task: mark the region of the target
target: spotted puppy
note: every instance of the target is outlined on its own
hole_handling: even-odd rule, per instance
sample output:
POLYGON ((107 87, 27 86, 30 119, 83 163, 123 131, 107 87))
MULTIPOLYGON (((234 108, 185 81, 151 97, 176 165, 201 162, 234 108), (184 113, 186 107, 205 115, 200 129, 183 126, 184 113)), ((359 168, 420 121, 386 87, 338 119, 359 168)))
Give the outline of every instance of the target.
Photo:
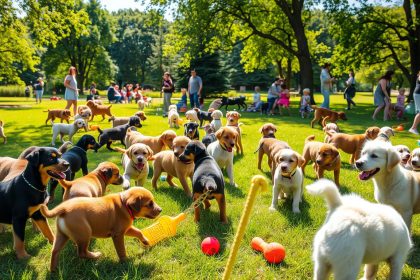
POLYGON ((184 124, 184 136, 186 136, 192 140, 199 140, 199 132, 198 128, 199 126, 197 123, 193 122, 189 122, 184 124))
POLYGON ((3 138, 3 144, 6 144, 7 142, 7 138, 4 132, 4 122, 0 120, 0 138, 3 138))
POLYGON ((52 139, 51 145, 55 147, 55 141, 58 135, 60 135, 60 139, 62 143, 64 134, 69 136, 69 141, 72 141, 72 137, 79 129, 84 128, 86 129, 86 124, 84 120, 82 119, 77 119, 71 124, 67 124, 57 123, 53 124, 52 129, 53 134, 52 139))

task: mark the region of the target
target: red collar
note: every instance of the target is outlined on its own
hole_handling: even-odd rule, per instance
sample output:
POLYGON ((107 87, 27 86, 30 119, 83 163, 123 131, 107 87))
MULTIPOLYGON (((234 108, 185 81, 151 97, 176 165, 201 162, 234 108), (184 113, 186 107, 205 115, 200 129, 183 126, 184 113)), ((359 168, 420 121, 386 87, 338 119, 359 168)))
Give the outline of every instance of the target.
POLYGON ((122 203, 125 207, 130 216, 133 221, 135 220, 135 218, 131 209, 128 205, 124 203, 122 193, 120 193, 120 198, 122 203))

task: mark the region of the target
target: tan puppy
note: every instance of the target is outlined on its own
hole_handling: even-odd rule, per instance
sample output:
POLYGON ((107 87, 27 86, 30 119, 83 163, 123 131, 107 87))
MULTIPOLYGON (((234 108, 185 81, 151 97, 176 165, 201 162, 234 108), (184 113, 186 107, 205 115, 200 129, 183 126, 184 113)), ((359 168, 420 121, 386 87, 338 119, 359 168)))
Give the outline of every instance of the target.
POLYGON ((7 142, 7 138, 4 132, 4 122, 0 120, 0 138, 3 138, 3 144, 6 144, 7 142))
MULTIPOLYGON (((117 117, 113 116, 109 118, 109 122, 113 121, 113 127, 115 127, 121 125, 127 124, 129 121, 130 117, 117 117)), ((139 117, 141 121, 145 121, 147 118, 146 114, 142 111, 138 111, 132 116, 137 116, 139 117)))
POLYGON ((99 238, 112 238, 118 256, 121 262, 126 260, 126 253, 124 241, 125 236, 137 237, 143 244, 148 245, 149 243, 140 230, 133 226, 134 219, 139 218, 146 218, 153 219, 157 217, 162 210, 154 201, 153 196, 150 191, 140 187, 134 187, 124 192, 111 194, 104 197, 94 198, 77 198, 71 199, 62 203, 53 209, 49 211, 46 205, 42 205, 40 210, 43 215, 48 218, 57 217, 57 231, 52 251, 50 269, 52 271, 56 270, 58 264, 60 252, 69 239, 76 243, 78 250, 78 254, 80 258, 96 259, 100 257, 101 252, 92 252, 88 250, 89 243, 92 237, 99 238))
POLYGON ((401 158, 401 162, 400 164, 405 168, 409 170, 412 170, 411 163, 410 165, 410 160, 411 156, 410 151, 408 147, 404 145, 396 145, 394 147, 398 153, 399 153, 401 158))
POLYGON ((277 128, 274 124, 270 123, 266 123, 260 128, 259 132, 263 135, 263 138, 275 138, 275 133, 277 132, 277 128))
POLYGON ((74 181, 60 180, 59 181, 64 190, 63 200, 68 200, 72 198, 79 197, 99 197, 105 194, 107 185, 110 184, 119 185, 123 183, 123 177, 119 173, 119 169, 114 163, 110 162, 101 162, 97 168, 85 176, 75 179, 74 181))
POLYGON ((99 105, 91 100, 89 100, 86 105, 90 108, 92 112, 92 116, 90 120, 91 122, 97 114, 102 116, 102 122, 105 118, 105 115, 112 117, 112 114, 110 110, 112 106, 112 105, 107 106, 103 105, 99 105))
POLYGON ((130 186, 130 179, 134 179, 136 182, 136 186, 144 186, 149 172, 149 167, 148 160, 152 160, 153 152, 150 147, 144 144, 140 143, 136 143, 132 145, 126 150, 119 148, 115 148, 116 151, 123 153, 121 161, 124 170, 123 179, 124 177, 123 188, 127 190, 130 186))
POLYGON ((329 171, 334 170, 334 180, 337 186, 339 186, 339 179, 341 163, 341 160, 339 152, 333 145, 315 141, 314 142, 315 136, 313 135, 306 137, 304 147, 302 155, 305 160, 304 165, 303 163, 302 168, 303 174, 307 164, 311 161, 314 163, 314 168, 318 179, 323 178, 325 170, 329 171))
POLYGON ((43 111, 44 112, 48 112, 48 115, 46 120, 45 123, 47 125, 48 120, 51 120, 52 124, 56 118, 59 118, 61 123, 62 123, 64 119, 69 125, 69 119, 70 121, 71 114, 70 110, 66 109, 65 110, 59 109, 55 109, 51 110, 43 111))
POLYGON ((366 140, 371 140, 375 139, 378 135, 380 131, 380 127, 369 127, 364 134, 357 134, 353 135, 341 133, 332 133, 328 131, 326 133, 329 137, 328 143, 332 144, 332 145, 348 154, 351 154, 350 163, 352 164, 360 158, 360 153, 366 140))
POLYGON ((198 118, 197 112, 194 110, 188 110, 185 114, 186 119, 190 121, 198 123, 200 122, 198 118))
POLYGON ((84 111, 86 110, 90 110, 90 108, 88 106, 84 105, 79 105, 77 108, 77 113, 80 114, 84 111))
POLYGON ((153 166, 153 172, 152 185, 155 190, 157 189, 157 182, 162 172, 167 172, 167 178, 166 180, 170 186, 177 186, 172 182, 173 177, 178 178, 184 190, 185 194, 189 197, 193 196, 192 195, 187 179, 188 177, 192 182, 192 178, 194 171, 194 162, 188 162, 188 163, 180 161, 178 157, 183 153, 187 144, 191 141, 188 137, 184 136, 177 136, 173 141, 172 151, 162 151, 158 153, 153 156, 154 161, 153 166))
POLYGON ((328 109, 323 108, 314 106, 310 106, 315 110, 314 113, 314 117, 312 121, 311 122, 311 126, 313 129, 315 122, 318 122, 322 127, 322 123, 321 123, 324 118, 330 122, 335 123, 339 120, 347 120, 347 118, 344 112, 338 112, 332 111, 328 109))
POLYGON ((285 149, 291 149, 291 148, 286 142, 282 141, 272 138, 261 138, 259 142, 258 148, 256 152, 258 151, 258 169, 262 171, 261 164, 264 154, 267 155, 268 159, 268 165, 273 172, 274 172, 275 168, 274 169, 272 165, 274 157, 280 150, 285 149))
POLYGON ((173 144, 173 141, 176 136, 175 132, 171 130, 166 130, 159 136, 151 137, 153 136, 146 136, 140 133, 129 128, 126 133, 125 142, 126 147, 129 147, 135 143, 141 143, 145 144, 151 148, 154 154, 156 154, 164 149, 165 146, 171 149, 173 144))
POLYGON ((237 153, 241 153, 243 156, 243 149, 241 137, 241 132, 239 120, 241 116, 238 112, 234 111, 231 111, 226 113, 227 122, 226 126, 230 127, 235 128, 238 134, 238 135, 235 147, 236 146, 237 153))
POLYGON ((412 170, 416 171, 420 171, 420 148, 416 148, 411 152, 411 156, 409 162, 410 165, 412 170))

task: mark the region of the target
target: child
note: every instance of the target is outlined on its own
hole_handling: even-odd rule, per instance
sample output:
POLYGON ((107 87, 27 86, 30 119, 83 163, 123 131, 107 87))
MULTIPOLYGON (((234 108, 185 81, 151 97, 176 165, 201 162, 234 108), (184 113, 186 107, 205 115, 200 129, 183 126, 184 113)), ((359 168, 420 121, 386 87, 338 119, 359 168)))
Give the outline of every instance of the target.
POLYGON ((290 107, 289 109, 290 103, 290 94, 286 84, 281 84, 281 91, 277 100, 274 104, 272 110, 273 114, 275 109, 278 106, 280 115, 282 115, 281 108, 282 107, 286 108, 288 112, 288 115, 290 115, 290 107))
POLYGON ((251 112, 255 112, 259 111, 262 104, 260 93, 260 88, 259 86, 255 86, 254 88, 253 101, 252 105, 249 107, 247 111, 251 112))
POLYGON ((401 120, 403 117, 405 106, 404 107, 405 97, 405 90, 404 88, 400 88, 399 90, 399 94, 397 97, 397 103, 395 104, 393 109, 396 111, 397 116, 397 120, 401 120))
POLYGON ((305 88, 303 91, 303 94, 301 98, 300 105, 300 110, 301 116, 302 118, 306 118, 312 110, 310 106, 310 90, 309 88, 305 88))
POLYGON ((178 112, 186 112, 187 106, 187 89, 185 88, 181 88, 181 95, 182 93, 181 100, 176 104, 178 112))

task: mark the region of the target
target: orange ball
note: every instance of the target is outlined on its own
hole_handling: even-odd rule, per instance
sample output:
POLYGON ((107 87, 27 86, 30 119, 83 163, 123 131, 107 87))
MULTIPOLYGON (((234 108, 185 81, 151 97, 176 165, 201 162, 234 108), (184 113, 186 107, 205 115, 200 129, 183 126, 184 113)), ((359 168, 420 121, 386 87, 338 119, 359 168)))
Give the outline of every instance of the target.
POLYGON ((281 244, 274 242, 270 243, 264 248, 264 258, 270 263, 277 264, 283 261, 284 259, 286 254, 285 249, 281 244))
POLYGON ((396 130, 399 131, 403 131, 404 129, 405 128, 401 125, 397 126, 396 130))

